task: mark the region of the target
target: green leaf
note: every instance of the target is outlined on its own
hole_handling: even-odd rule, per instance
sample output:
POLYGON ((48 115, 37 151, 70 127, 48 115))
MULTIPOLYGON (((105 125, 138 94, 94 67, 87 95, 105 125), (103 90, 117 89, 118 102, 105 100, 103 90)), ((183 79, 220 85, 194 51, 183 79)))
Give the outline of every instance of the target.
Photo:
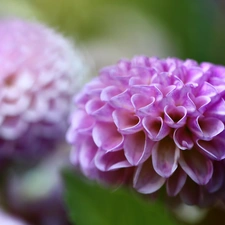
POLYGON ((91 183, 75 175, 70 172, 66 172, 64 175, 66 186, 66 202, 69 209, 71 220, 77 225, 150 225, 176 225, 161 203, 157 201, 151 202, 145 201, 129 190, 120 188, 115 190, 104 188, 95 183, 91 183))

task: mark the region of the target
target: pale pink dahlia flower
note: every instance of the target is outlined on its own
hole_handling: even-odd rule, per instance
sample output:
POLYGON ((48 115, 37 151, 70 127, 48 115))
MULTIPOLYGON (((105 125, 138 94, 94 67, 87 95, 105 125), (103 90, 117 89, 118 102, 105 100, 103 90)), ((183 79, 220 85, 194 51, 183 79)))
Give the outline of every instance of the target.
POLYGON ((0 155, 9 155, 13 152, 13 158, 16 152, 23 152, 36 158, 47 151, 52 149, 53 144, 60 139, 62 140, 67 128, 67 116, 70 109, 70 103, 71 97, 74 93, 74 81, 76 82, 81 71, 82 63, 79 54, 74 49, 72 44, 58 33, 40 24, 15 19, 0 21, 0 155))
POLYGON ((148 194, 156 192, 164 185, 169 196, 180 195, 182 200, 188 204, 205 204, 221 195, 225 185, 224 179, 225 137, 225 100, 225 67, 204 63, 199 64, 191 59, 183 61, 175 58, 162 59, 139 56, 129 60, 121 60, 115 65, 101 69, 100 75, 87 84, 76 98, 76 104, 77 108, 71 118, 71 124, 67 134, 67 139, 74 147, 71 153, 71 159, 73 164, 79 167, 82 172, 88 177, 113 183, 122 183, 131 184, 139 193, 148 194))

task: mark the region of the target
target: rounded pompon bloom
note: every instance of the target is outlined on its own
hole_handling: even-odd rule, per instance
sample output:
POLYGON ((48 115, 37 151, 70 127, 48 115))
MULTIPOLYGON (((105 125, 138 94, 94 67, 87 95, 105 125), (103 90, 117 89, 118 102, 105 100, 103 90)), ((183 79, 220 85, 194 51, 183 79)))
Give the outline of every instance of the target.
POLYGON ((0 22, 0 96, 0 156, 12 155, 15 159, 17 153, 32 157, 36 159, 43 154, 52 149, 55 142, 63 139, 67 128, 67 117, 70 110, 72 96, 79 82, 84 67, 81 55, 68 40, 53 30, 37 23, 29 22, 18 19, 5 19, 0 22))
POLYGON ((153 194, 164 186, 169 197, 179 195, 182 201, 188 204, 194 204, 201 205, 210 204, 224 195, 225 181, 224 177, 225 141, 225 67, 206 63, 199 64, 195 61, 189 59, 184 61, 174 58, 161 59, 153 57, 138 56, 130 60, 121 60, 115 65, 104 68, 100 71, 100 75, 87 84, 84 88, 76 97, 76 109, 71 117, 71 124, 67 134, 67 141, 74 146, 71 155, 71 161, 76 166, 89 178, 117 184, 126 184, 131 185, 139 192, 145 194, 153 194))

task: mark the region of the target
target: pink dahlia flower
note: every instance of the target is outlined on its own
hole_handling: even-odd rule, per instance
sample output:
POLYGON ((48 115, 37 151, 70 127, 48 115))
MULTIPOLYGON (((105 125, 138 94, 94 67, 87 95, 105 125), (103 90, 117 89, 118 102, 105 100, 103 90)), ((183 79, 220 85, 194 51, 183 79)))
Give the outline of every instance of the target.
POLYGON ((115 65, 101 69, 100 75, 87 84, 76 98, 76 104, 77 108, 71 118, 71 124, 67 134, 67 139, 74 147, 71 153, 71 159, 73 164, 79 167, 82 172, 88 177, 113 183, 124 183, 132 185, 139 192, 145 194, 151 194, 159 190, 165 185, 168 196, 180 195, 181 199, 188 204, 206 204, 220 196, 225 185, 224 178, 225 138, 225 99, 225 67, 204 63, 199 64, 192 60, 181 60, 173 58, 161 59, 141 56, 128 60, 121 60, 115 65))
POLYGON ((69 107, 74 88, 74 80, 80 75, 82 67, 82 61, 79 55, 70 42, 54 31, 40 24, 15 19, 13 20, 6 20, 0 21, 0 113, 0 155, 9 155, 13 152, 23 152, 36 158, 52 148, 56 140, 62 139, 67 128, 67 123, 66 119, 69 111, 69 107))

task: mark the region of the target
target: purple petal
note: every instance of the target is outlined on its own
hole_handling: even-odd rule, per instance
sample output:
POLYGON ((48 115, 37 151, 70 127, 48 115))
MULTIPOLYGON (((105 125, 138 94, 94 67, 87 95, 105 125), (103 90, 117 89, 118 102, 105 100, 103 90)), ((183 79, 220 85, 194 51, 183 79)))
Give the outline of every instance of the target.
POLYGON ((165 117, 164 121, 171 127, 176 128, 183 126, 186 122, 187 117, 187 110, 182 106, 175 107, 173 106, 169 106, 167 105, 164 109, 164 113, 165 117))
POLYGON ((175 196, 180 192, 186 181, 187 176, 185 172, 179 167, 178 167, 176 171, 173 174, 167 181, 166 185, 166 189, 169 196, 175 196))
POLYGON ((221 160, 225 158, 225 132, 222 132, 221 134, 217 136, 213 139, 210 141, 198 140, 197 143, 201 150, 209 157, 215 160, 221 160))
POLYGON ((217 191, 221 188, 224 181, 224 165, 220 162, 214 162, 213 166, 214 166, 212 178, 210 180, 207 184, 206 186, 207 190, 209 193, 213 193, 217 191))
POLYGON ((202 69, 197 67, 193 67, 188 70, 187 69, 185 66, 182 66, 180 67, 174 71, 174 74, 179 77, 179 78, 183 83, 187 85, 190 84, 196 87, 198 85, 200 78, 202 81, 202 77, 203 73, 202 69))
POLYGON ((196 67, 189 69, 188 74, 185 76, 186 80, 186 84, 190 83, 194 83, 199 84, 200 79, 202 83, 203 78, 201 77, 203 77, 203 73, 202 69, 201 69, 196 66, 196 67))
POLYGON ((95 122, 95 119, 91 116, 88 115, 85 111, 81 110, 77 110, 72 116, 77 119, 71 121, 71 129, 73 130, 77 130, 79 132, 87 132, 91 130, 92 129, 95 122))
POLYGON ((121 108, 129 110, 133 111, 132 110, 134 109, 132 104, 131 101, 131 95, 129 91, 127 90, 125 90, 125 91, 111 98, 112 99, 108 102, 115 108, 121 108))
POLYGON ((192 139, 192 135, 188 128, 186 127, 183 127, 176 129, 173 136, 174 141, 179 148, 183 150, 187 149, 191 149, 194 145, 194 143, 192 139))
POLYGON ((130 71, 131 67, 131 62, 129 60, 125 59, 121 59, 117 64, 118 68, 125 72, 126 72, 130 71))
POLYGON ((182 169, 188 174, 190 178, 198 184, 200 185, 204 185, 208 183, 212 176, 213 172, 213 166, 212 161, 200 153, 199 153, 197 149, 193 148, 193 149, 185 151, 182 151, 181 155, 180 156, 179 163, 182 169))
MULTIPOLYGON (((146 100, 150 97, 155 97, 153 98, 157 100, 156 101, 162 100, 163 96, 162 92, 161 92, 157 86, 157 85, 152 84, 150 85, 145 85, 147 84, 138 86, 137 85, 130 87, 131 93, 133 93, 133 94, 132 98, 135 95, 141 94, 146 100)), ((136 101, 135 103, 137 103, 136 101)))
POLYGON ((133 105, 136 110, 137 110, 148 105, 150 105, 154 103, 155 99, 154 97, 150 96, 148 97, 142 94, 134 94, 131 98, 132 105, 133 105))
POLYGON ((28 127, 28 123, 27 123, 24 121, 19 117, 6 117, 2 122, 0 128, 0 134, 1 138, 8 140, 15 140, 21 136, 21 134, 25 133, 28 127))
POLYGON ((137 132, 139 133, 132 134, 125 136, 124 141, 124 149, 125 155, 130 164, 134 165, 138 165, 148 159, 151 153, 154 142, 153 142, 148 138, 144 132, 137 132))
POLYGON ((120 109, 113 111, 113 117, 114 121, 120 132, 125 134, 134 133, 142 129, 141 121, 140 118, 135 115, 129 111, 121 109, 120 109))
POLYGON ((108 171, 106 172, 98 170, 97 171, 97 179, 105 182, 114 186, 115 187, 126 184, 131 184, 134 171, 133 167, 128 168, 122 169, 108 171))
MULTIPOLYGON (((92 172, 92 169, 95 167, 93 161, 95 156, 98 149, 96 145, 94 143, 91 137, 88 139, 87 137, 85 141, 84 139, 79 149, 78 158, 79 156, 79 164, 83 173, 88 176, 90 177, 92 172)), ((72 158, 72 155, 71 156, 72 158)))
POLYGON ((111 98, 121 93, 121 91, 118 87, 114 86, 109 86, 105 88, 104 88, 101 93, 100 98, 101 100, 107 102, 108 100, 109 102, 111 98))
POLYGON ((224 126, 223 122, 216 118, 208 117, 198 117, 194 120, 190 120, 190 121, 188 125, 189 129, 199 138, 205 140, 210 140, 214 137, 216 136, 224 130, 224 126))
POLYGON ((112 117, 113 108, 110 105, 103 102, 99 100, 94 99, 89 101, 88 102, 85 107, 86 110, 88 114, 92 115, 96 118, 101 121, 104 121, 109 122, 113 120, 112 117))
POLYGON ((180 151, 175 144, 172 139, 168 138, 166 138, 162 140, 155 145, 154 146, 152 150, 152 158, 153 166, 156 172, 161 176, 167 178, 171 176, 173 174, 177 167, 178 166, 177 161, 179 157, 180 151))
POLYGON ((211 98, 212 98, 217 95, 218 95, 218 93, 215 87, 209 83, 208 82, 204 82, 204 84, 202 85, 200 90, 198 90, 198 95, 201 96, 207 96, 211 98))
POLYGON ((124 155, 124 151, 122 150, 114 152, 109 152, 107 153, 104 151, 99 150, 96 155, 95 160, 95 164, 98 169, 102 171, 109 171, 118 169, 122 168, 131 167, 131 165, 127 160, 124 155))
POLYGON ((145 116, 142 122, 143 126, 147 132, 150 139, 152 139, 154 141, 158 141, 162 139, 169 134, 170 130, 170 128, 164 123, 162 118, 161 117, 147 116, 145 116))
POLYGON ((168 97, 170 101, 174 101, 175 105, 179 105, 184 107, 187 111, 188 114, 193 113, 196 111, 196 107, 193 101, 190 96, 191 91, 191 87, 189 86, 182 86, 184 87, 174 89, 174 90, 167 94, 168 97))
POLYGON ((210 105, 210 108, 205 112, 205 116, 208 116, 215 117, 222 120, 223 122, 225 119, 224 120, 225 114, 225 101, 224 99, 220 99, 220 100, 212 105, 210 105))
POLYGON ((132 67, 145 68, 145 67, 149 68, 150 64, 149 59, 147 56, 134 56, 132 60, 132 67))
POLYGON ((195 103, 196 107, 200 113, 206 112, 204 111, 206 110, 208 106, 211 101, 211 98, 208 96, 200 96, 196 98, 195 99, 195 103))
POLYGON ((190 179, 187 179, 186 183, 185 184, 180 193, 180 198, 181 196, 182 201, 188 205, 194 205, 199 204, 202 198, 202 195, 200 190, 200 186, 195 183, 190 179))
POLYGON ((139 166, 138 167, 135 173, 133 183, 134 188, 138 190, 140 193, 149 194, 153 193, 161 188, 165 182, 166 179, 158 175, 154 170, 152 164, 151 159, 150 159, 143 164, 139 166))
POLYGON ((116 126, 112 123, 110 123, 98 122, 93 129, 92 136, 93 134, 93 139, 95 143, 98 147, 103 149, 108 152, 109 151, 111 151, 121 149, 122 144, 124 139, 122 135, 118 132, 116 126))
POLYGON ((134 69, 134 67, 130 70, 130 74, 132 74, 132 76, 130 80, 129 81, 129 85, 132 86, 138 86, 147 85, 151 84, 151 79, 153 71, 154 70, 148 69, 150 68, 139 67, 135 67, 134 69))

